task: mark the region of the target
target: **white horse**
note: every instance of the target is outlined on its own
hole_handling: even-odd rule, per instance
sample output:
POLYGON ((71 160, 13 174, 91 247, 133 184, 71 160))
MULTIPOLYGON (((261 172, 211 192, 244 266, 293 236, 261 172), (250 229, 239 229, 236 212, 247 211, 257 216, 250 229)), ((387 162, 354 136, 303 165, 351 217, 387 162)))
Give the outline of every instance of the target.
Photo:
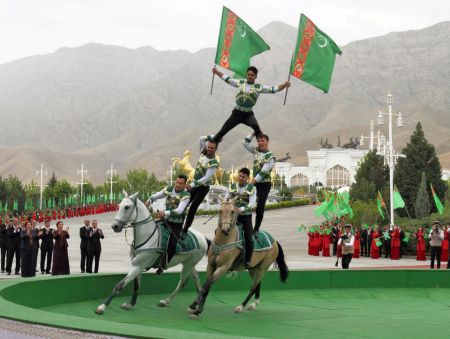
MULTIPOLYGON (((162 254, 155 250, 159 247, 160 230, 153 219, 151 213, 142 201, 137 198, 138 192, 130 196, 124 191, 125 196, 119 205, 119 210, 116 215, 113 222, 112 227, 115 232, 121 232, 123 228, 133 228, 134 241, 130 246, 130 254, 132 267, 129 272, 114 288, 112 292, 106 300, 94 311, 98 314, 103 314, 106 308, 114 297, 119 294, 124 287, 129 283, 134 280, 134 287, 132 296, 130 301, 122 304, 121 308, 128 310, 135 305, 142 275, 149 267, 153 267, 162 254)), ((195 269, 196 264, 206 255, 209 246, 207 240, 204 235, 190 228, 189 232, 196 238, 199 245, 199 249, 185 254, 176 254, 171 260, 168 267, 172 267, 177 265, 182 264, 182 269, 180 275, 180 279, 176 288, 167 298, 160 300, 159 306, 163 307, 168 305, 170 302, 183 287, 188 277, 192 275, 196 283, 197 291, 200 291, 201 287, 197 271, 195 269)))

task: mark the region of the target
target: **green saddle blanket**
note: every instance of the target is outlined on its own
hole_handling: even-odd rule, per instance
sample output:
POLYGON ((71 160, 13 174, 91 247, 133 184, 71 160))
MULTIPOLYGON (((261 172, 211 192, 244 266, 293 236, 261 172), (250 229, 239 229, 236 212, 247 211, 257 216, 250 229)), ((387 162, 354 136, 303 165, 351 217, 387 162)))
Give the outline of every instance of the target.
MULTIPOLYGON (((197 239, 189 230, 184 240, 181 240, 181 245, 179 241, 176 246, 176 254, 187 254, 194 251, 198 250, 200 247, 197 239)), ((157 224, 160 230, 160 235, 158 252, 163 252, 167 251, 169 237, 170 233, 164 223, 158 222, 157 224)))
MULTIPOLYGON (((258 231, 253 237, 253 242, 254 246, 253 251, 264 251, 273 247, 272 243, 273 245, 274 240, 270 233, 269 233, 265 231, 258 231)), ((242 249, 245 248, 245 241, 243 227, 239 224, 238 223, 239 233, 239 237, 238 241, 242 240, 242 242, 238 247, 242 249)))

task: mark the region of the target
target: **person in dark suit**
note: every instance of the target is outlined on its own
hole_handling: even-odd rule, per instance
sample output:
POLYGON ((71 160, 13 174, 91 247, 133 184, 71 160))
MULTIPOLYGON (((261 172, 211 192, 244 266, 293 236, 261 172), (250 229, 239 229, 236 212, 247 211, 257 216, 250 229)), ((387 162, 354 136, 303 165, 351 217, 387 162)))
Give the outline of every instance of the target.
POLYGON ((98 273, 100 255, 101 253, 101 240, 99 239, 104 239, 103 231, 99 227, 98 229, 98 224, 97 220, 92 220, 92 227, 89 233, 88 250, 88 254, 86 270, 87 273, 93 273, 92 268, 93 260, 95 259, 94 273, 98 273))
POLYGON ((21 242, 20 246, 21 270, 21 277, 32 277, 36 275, 35 264, 36 249, 38 246, 38 236, 36 230, 32 226, 31 222, 25 222, 25 228, 20 231, 20 236, 21 242))
POLYGON ((371 248, 372 244, 373 236, 372 237, 374 231, 371 226, 370 225, 367 231, 368 233, 368 240, 367 245, 368 251, 366 256, 368 257, 370 256, 371 248))
POLYGON ((1 261, 1 272, 4 273, 5 271, 6 258, 7 248, 7 240, 8 242, 7 230, 11 225, 9 216, 5 216, 5 222, 0 224, 0 241, 1 261))
POLYGON ((41 251, 41 255, 40 266, 41 274, 50 274, 51 272, 52 255, 54 243, 53 238, 53 230, 50 226, 50 221, 49 219, 45 221, 45 227, 38 231, 38 235, 41 240, 41 246, 40 244, 41 251), (47 258, 47 263, 45 266, 45 261, 47 258))
POLYGON ((85 219, 84 221, 84 225, 80 228, 79 234, 81 239, 80 245, 81 255, 81 261, 80 263, 81 273, 84 273, 85 271, 87 260, 88 252, 88 248, 89 234, 91 229, 90 225, 90 221, 89 219, 85 219))
POLYGON ((20 266, 20 235, 21 227, 17 218, 14 218, 13 224, 7 230, 7 238, 8 236, 7 245, 7 260, 6 271, 9 276, 12 270, 12 263, 15 255, 16 259, 15 274, 19 276, 20 266))
POLYGON ((337 245, 339 238, 339 231, 338 224, 335 222, 333 222, 333 226, 331 230, 332 231, 333 245, 333 256, 336 256, 337 250, 337 245))
POLYGON ((399 225, 400 235, 400 258, 402 258, 402 255, 405 250, 406 244, 407 243, 402 240, 405 238, 405 234, 401 227, 399 225))
MULTIPOLYGON (((39 250, 39 236, 37 240, 37 245, 35 250, 34 263, 35 271, 38 272, 37 269, 37 265, 39 250)), ((30 215, 28 220, 31 220, 32 228, 36 233, 37 235, 38 233, 39 229, 38 229, 36 220, 32 220, 31 213, 28 214, 30 215)))
POLYGON ((368 231, 365 227, 361 227, 360 230, 360 240, 361 256, 366 256, 366 258, 369 254, 368 241, 368 231))

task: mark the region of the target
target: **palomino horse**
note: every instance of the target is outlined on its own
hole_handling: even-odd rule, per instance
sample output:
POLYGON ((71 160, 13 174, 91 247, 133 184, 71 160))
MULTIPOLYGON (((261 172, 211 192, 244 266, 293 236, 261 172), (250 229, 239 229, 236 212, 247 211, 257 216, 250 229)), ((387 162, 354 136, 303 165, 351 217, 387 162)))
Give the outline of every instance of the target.
MULTIPOLYGON (((119 294, 124 287, 129 283, 134 280, 134 287, 132 296, 130 301, 122 304, 121 308, 128 310, 135 305, 142 275, 149 267, 153 267, 160 257, 160 253, 156 251, 159 248, 160 230, 153 219, 151 213, 147 208, 144 203, 137 198, 137 193, 130 196, 124 192, 125 196, 119 205, 119 210, 116 215, 113 222, 112 227, 115 232, 121 232, 123 228, 132 227, 134 238, 133 242, 130 246, 130 254, 132 267, 129 272, 114 288, 112 292, 106 300, 94 311, 98 314, 103 314, 106 308, 114 297, 119 294), (127 226, 129 222, 131 226, 127 226)), ((199 249, 187 253, 177 254, 172 258, 168 266, 172 267, 182 263, 182 268, 178 284, 174 291, 166 298, 159 301, 159 306, 167 306, 170 302, 183 287, 188 277, 192 275, 195 280, 198 292, 201 287, 197 271, 195 269, 196 264, 206 255, 208 248, 208 243, 204 235, 190 228, 191 234, 196 238, 199 245, 199 249)))
MULTIPOLYGON (((235 210, 235 202, 236 198, 221 202, 218 225, 215 232, 215 237, 212 244, 209 249, 208 254, 207 279, 194 302, 189 306, 188 311, 193 319, 198 317, 203 310, 204 305, 211 286, 215 282, 231 269, 241 271, 245 269, 242 262, 238 267, 232 267, 239 256, 241 251, 238 245, 242 245, 238 238, 238 229, 236 225, 237 217, 238 216, 235 210)), ((276 241, 273 241, 272 246, 265 250, 253 252, 251 263, 252 267, 248 270, 253 283, 249 293, 242 303, 233 310, 237 313, 241 312, 255 293, 255 300, 248 308, 248 310, 254 310, 259 303, 261 281, 264 275, 272 264, 276 261, 280 274, 280 281, 285 282, 288 276, 288 268, 285 262, 283 251, 280 244, 276 241)))

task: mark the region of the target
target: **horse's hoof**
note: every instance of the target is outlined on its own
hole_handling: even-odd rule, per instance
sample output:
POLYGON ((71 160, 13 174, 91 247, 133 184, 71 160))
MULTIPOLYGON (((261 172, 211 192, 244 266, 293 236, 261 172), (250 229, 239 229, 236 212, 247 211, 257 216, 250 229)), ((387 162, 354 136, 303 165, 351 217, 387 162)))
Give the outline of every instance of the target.
POLYGON ((253 303, 248 306, 247 310, 250 311, 256 310, 256 308, 259 303, 259 301, 255 300, 253 303))
POLYGON ((235 314, 236 313, 240 313, 242 312, 244 307, 242 306, 244 305, 240 305, 238 306, 234 309, 235 314))
POLYGON ((97 308, 95 311, 96 314, 100 314, 100 315, 104 313, 105 309, 106 306, 103 304, 98 307, 97 308))
POLYGON ((195 311, 196 310, 189 307, 187 309, 187 313, 192 314, 194 314, 195 311))
POLYGON ((164 300, 160 300, 158 304, 159 307, 165 307, 169 304, 164 300))
POLYGON ((199 315, 195 314, 190 314, 189 318, 192 319, 198 319, 199 317, 199 315))
POLYGON ((134 305, 132 305, 129 303, 123 303, 120 307, 125 310, 131 310, 133 306, 134 305))

